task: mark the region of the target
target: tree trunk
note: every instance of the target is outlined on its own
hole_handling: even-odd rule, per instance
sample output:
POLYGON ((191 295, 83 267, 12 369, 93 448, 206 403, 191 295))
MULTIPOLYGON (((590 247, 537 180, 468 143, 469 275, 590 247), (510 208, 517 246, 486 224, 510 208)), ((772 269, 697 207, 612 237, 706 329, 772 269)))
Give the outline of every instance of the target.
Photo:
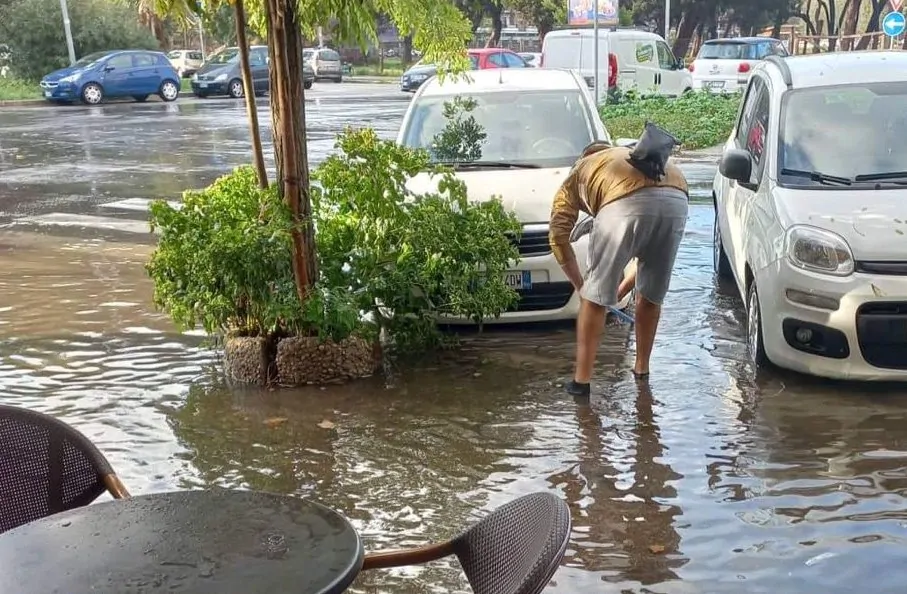
POLYGON ((872 11, 866 30, 867 35, 862 37, 856 47, 857 50, 866 50, 869 46, 870 42, 875 40, 873 38, 869 37, 868 34, 878 32, 880 24, 879 22, 882 11, 886 5, 885 0, 872 0, 872 11))
POLYGON ((234 11, 241 70, 247 114, 249 122, 254 166, 256 170, 260 187, 264 189, 268 188, 268 179, 263 154, 259 126, 254 85, 250 67, 248 43, 246 37, 246 18, 244 4, 244 0, 234 0, 234 11))
POLYGON ((692 37, 699 23, 699 18, 693 9, 683 14, 677 28, 676 38, 672 48, 674 55, 684 60, 689 49, 692 37))
POLYGON ((303 41, 296 0, 265 0, 269 35, 271 108, 272 118, 272 131, 279 190, 290 208, 294 225, 291 234, 293 247, 292 262, 298 297, 303 304, 317 278, 318 272, 309 191, 309 176, 305 130, 304 92, 302 82, 302 59, 303 41))
MULTIPOLYGON (((852 0, 845 12, 845 20, 842 29, 843 34, 848 36, 855 35, 859 19, 862 4, 862 0, 852 0)), ((854 45, 854 41, 851 37, 843 42, 843 49, 849 51, 853 49, 854 45)))
POLYGON ((411 64, 413 60, 413 48, 412 43, 413 39, 412 35, 407 35, 403 40, 403 55, 402 57, 404 66, 407 66, 411 64))
POLYGON ((488 9, 492 24, 492 32, 487 41, 485 47, 499 47, 500 45, 503 26, 502 15, 502 7, 496 3, 492 3, 488 9))

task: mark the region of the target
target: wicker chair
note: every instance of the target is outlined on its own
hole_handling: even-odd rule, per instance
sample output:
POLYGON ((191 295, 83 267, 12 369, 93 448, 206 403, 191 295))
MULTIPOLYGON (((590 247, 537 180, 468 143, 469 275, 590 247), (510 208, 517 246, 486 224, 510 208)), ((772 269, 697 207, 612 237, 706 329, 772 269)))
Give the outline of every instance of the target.
POLYGON ((426 563, 451 555, 456 555, 475 594, 538 594, 545 588, 558 567, 568 544, 571 528, 571 518, 569 509, 565 502, 552 494, 543 492, 523 496, 502 506, 465 532, 450 541, 410 550, 379 552, 366 555, 363 569, 368 570, 426 563))
POLYGON ((56 513, 87 505, 106 490, 116 499, 127 498, 129 494, 101 452, 82 434, 64 422, 42 413, 0 404, 0 533, 37 519, 56 513))

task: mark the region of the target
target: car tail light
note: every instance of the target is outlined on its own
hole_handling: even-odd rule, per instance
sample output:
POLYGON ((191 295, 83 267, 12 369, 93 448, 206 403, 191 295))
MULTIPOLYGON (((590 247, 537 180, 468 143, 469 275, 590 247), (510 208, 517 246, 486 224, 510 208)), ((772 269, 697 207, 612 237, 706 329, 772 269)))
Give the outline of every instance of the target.
POLYGON ((738 66, 738 73, 746 73, 750 71, 750 65, 751 64, 744 62, 738 66))
POLYGON ((618 71, 618 63, 616 55, 613 53, 609 53, 608 60, 609 58, 608 73, 608 88, 614 87, 617 85, 618 71))

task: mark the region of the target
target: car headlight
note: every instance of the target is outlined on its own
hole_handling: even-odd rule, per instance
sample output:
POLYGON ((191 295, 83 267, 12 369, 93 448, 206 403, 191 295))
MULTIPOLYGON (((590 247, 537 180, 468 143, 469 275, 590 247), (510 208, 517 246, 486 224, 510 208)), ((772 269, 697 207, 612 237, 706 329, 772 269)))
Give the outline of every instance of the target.
POLYGON ((837 276, 848 276, 854 272, 854 259, 850 247, 842 237, 832 232, 809 226, 796 225, 787 230, 785 241, 785 250, 788 258, 793 265, 804 270, 837 276))
POLYGON ((227 73, 223 73, 214 78, 215 82, 220 82, 224 81, 228 78, 228 74, 227 73))

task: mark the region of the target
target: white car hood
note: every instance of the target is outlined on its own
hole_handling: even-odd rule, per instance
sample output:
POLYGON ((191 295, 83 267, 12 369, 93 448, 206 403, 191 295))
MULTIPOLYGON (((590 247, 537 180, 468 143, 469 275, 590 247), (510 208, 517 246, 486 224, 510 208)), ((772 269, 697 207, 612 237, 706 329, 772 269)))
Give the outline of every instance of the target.
MULTIPOLYGON (((500 198, 507 209, 515 213, 522 223, 548 223, 554 196, 570 171, 568 167, 563 168, 460 171, 454 175, 466 184, 469 200, 475 202, 485 202, 496 196, 500 198)), ((414 193, 419 194, 437 191, 437 184, 440 178, 426 173, 420 173, 407 182, 407 188, 414 193)))
POLYGON ((857 260, 907 260, 907 189, 887 189, 879 190, 865 189, 843 190, 800 190, 776 188, 775 193, 775 208, 784 229, 795 224, 811 225, 839 234, 847 241, 857 260))

